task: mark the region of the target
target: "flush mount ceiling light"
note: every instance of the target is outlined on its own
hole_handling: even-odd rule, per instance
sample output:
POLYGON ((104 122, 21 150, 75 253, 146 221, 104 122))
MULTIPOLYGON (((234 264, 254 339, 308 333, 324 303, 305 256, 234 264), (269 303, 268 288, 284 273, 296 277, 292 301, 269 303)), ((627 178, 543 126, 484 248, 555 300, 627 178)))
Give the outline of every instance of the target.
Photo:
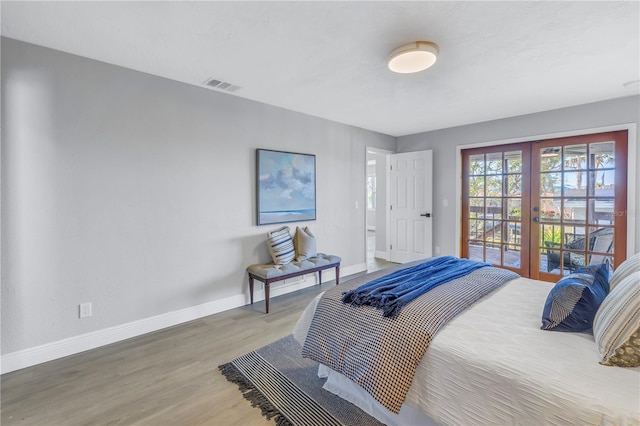
POLYGON ((439 51, 438 46, 434 43, 426 41, 417 41, 399 47, 391 52, 387 60, 387 64, 390 70, 397 73, 415 73, 426 69, 430 67, 436 62, 439 51))

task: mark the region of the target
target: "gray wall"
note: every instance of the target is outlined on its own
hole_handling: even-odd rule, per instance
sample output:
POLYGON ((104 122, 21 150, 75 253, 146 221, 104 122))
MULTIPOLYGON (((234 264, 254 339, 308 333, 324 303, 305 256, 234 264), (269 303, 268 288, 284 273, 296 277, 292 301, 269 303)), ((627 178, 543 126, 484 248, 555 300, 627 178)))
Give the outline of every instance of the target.
MULTIPOLYGON (((434 157, 434 247, 439 245, 442 254, 460 255, 455 251, 456 241, 454 234, 459 218, 456 214, 456 207, 459 202, 456 198, 456 166, 458 161, 457 146, 507 140, 514 140, 527 137, 591 129, 630 123, 635 123, 635 134, 638 135, 638 124, 640 120, 640 96, 629 97, 498 120, 422 133, 398 138, 397 143, 397 153, 432 149, 434 157), (443 199, 448 199, 448 207, 443 206, 443 199)), ((630 220, 636 223, 635 235, 628 235, 635 243, 636 252, 640 249, 640 184, 635 191, 636 206, 628 206, 630 220)), ((630 158, 629 162, 640 172, 640 149, 637 149, 635 158, 630 158)))
POLYGON ((2 42, 2 276, 1 329, 3 354, 247 293, 246 265, 270 260, 265 241, 266 232, 278 226, 255 226, 255 148, 266 148, 317 154, 317 222, 305 222, 317 237, 319 250, 343 256, 343 268, 366 266, 365 245, 364 183, 366 146, 395 150, 395 138, 169 80, 4 38, 2 42), (78 303, 93 302, 93 317, 78 320, 78 303))

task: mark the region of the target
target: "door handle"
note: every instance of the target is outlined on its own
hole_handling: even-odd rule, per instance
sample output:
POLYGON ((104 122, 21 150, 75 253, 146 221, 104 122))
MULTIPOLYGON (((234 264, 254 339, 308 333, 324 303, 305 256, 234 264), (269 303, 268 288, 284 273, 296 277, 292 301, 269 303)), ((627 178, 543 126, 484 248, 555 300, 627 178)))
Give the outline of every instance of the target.
POLYGON ((431 217, 431 213, 426 213, 424 214, 420 214, 420 216, 427 217, 427 218, 431 217))
POLYGON ((534 217, 533 220, 533 222, 537 222, 535 223, 539 222, 539 217, 534 217))

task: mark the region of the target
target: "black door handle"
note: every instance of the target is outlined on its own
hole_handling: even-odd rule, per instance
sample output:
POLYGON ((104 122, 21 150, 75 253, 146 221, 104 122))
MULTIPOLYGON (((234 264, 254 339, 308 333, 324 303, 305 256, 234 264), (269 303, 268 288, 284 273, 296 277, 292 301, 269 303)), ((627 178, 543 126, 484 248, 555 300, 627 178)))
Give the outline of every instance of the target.
POLYGON ((420 214, 420 216, 429 217, 431 217, 431 213, 426 213, 424 214, 420 214))

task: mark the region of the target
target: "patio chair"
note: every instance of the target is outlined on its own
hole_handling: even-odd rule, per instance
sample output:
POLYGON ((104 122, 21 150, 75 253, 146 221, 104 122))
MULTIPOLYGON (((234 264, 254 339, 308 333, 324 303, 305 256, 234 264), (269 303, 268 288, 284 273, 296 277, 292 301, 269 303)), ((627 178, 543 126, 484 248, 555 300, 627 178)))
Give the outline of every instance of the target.
MULTIPOLYGON (((563 268, 572 271, 578 268, 586 265, 584 254, 572 252, 584 252, 586 248, 586 239, 584 234, 565 233, 565 240, 562 249, 571 251, 563 251, 563 268)), ((613 242, 613 230, 610 228, 604 228, 590 233, 588 251, 599 253, 590 255, 589 264, 603 263, 610 259, 603 253, 611 253, 613 242)), ((560 244, 551 242, 544 242, 547 249, 547 272, 550 272, 560 267, 560 255, 558 249, 561 249, 560 244)))
MULTIPOLYGON (((565 241, 562 247, 563 250, 568 250, 584 252, 586 248, 586 238, 584 234, 566 233, 564 237, 565 241)), ((551 242, 544 242, 547 249, 547 272, 550 272, 560 267, 560 254, 558 250, 561 248, 560 244, 551 242)), ((585 259, 584 254, 571 252, 572 251, 563 251, 563 268, 572 271, 585 265, 585 259)), ((591 233, 589 247, 591 247, 596 237, 591 233)))
POLYGON ((611 273, 613 268, 611 256, 610 255, 613 251, 613 229, 607 228, 596 235, 592 250, 595 253, 590 255, 589 264, 591 265, 605 263, 611 273))

